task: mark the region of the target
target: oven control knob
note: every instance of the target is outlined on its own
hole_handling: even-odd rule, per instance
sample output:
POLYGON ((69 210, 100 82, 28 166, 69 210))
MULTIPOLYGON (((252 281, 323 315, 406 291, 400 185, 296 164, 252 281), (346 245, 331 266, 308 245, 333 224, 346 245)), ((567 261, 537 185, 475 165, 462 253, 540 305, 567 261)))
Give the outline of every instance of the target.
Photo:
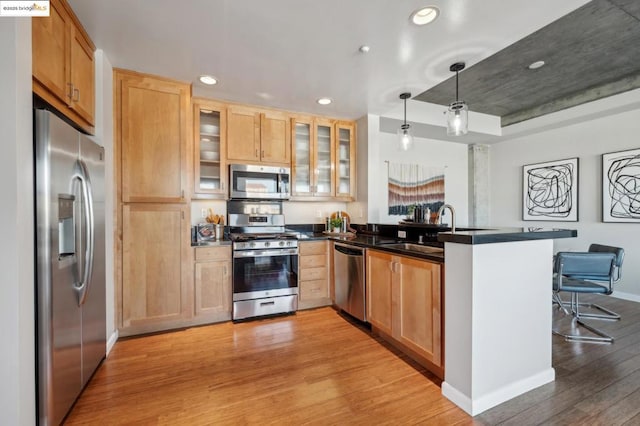
POLYGON ((250 244, 249 242, 249 247, 255 247, 256 245, 256 243, 255 242, 251 242, 250 244))
POLYGON ((279 246, 284 246, 285 244, 285 242, 284 241, 280 241, 279 244, 279 246))
POLYGON ((265 247, 269 247, 270 246, 270 242, 265 242, 264 245, 265 247))
POLYGON ((292 242, 291 241, 287 241, 286 244, 287 246, 291 246, 292 244, 292 242))

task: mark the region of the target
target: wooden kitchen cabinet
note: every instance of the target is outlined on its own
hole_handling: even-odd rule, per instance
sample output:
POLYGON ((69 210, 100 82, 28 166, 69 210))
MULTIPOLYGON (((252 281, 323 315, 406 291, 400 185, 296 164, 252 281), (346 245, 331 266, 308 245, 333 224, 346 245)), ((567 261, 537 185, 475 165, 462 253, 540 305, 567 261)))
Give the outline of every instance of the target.
POLYGON ((440 264, 414 258, 394 255, 376 250, 367 250, 367 299, 369 320, 375 330, 439 376, 443 377, 442 338, 442 268, 440 264))
POLYGON ((328 241, 324 240, 320 241, 299 241, 299 262, 298 274, 299 294, 298 309, 305 309, 330 305, 331 301, 329 291, 329 262, 328 241))
POLYGON ((226 152, 226 109, 223 104, 203 99, 193 99, 194 169, 194 185, 193 198, 226 198, 227 190, 227 165, 224 153, 226 152))
POLYGON ((387 253, 368 250, 366 259, 367 275, 367 317, 370 323, 377 328, 385 333, 393 335, 392 312, 392 290, 394 257, 387 253))
POLYGON ((191 210, 184 204, 163 204, 138 203, 124 205, 122 215, 122 277, 121 300, 121 335, 130 335, 179 327, 183 320, 191 317, 193 309, 192 286, 190 271, 191 259, 189 251, 190 247, 190 224, 188 218, 191 210))
POLYGON ((335 171, 336 179, 335 197, 347 201, 351 201, 355 199, 356 191, 356 180, 355 176, 356 170, 356 148, 355 125, 353 122, 337 122, 335 126, 336 138, 335 146, 336 158, 335 171))
POLYGON ((231 320, 232 301, 231 264, 231 246, 221 247, 195 247, 194 287, 195 319, 199 322, 215 322, 231 320))
POLYGON ((265 111, 246 106, 230 105, 227 109, 227 161, 254 164, 273 164, 290 166, 291 158, 290 135, 290 126, 289 117, 286 113, 277 111, 265 111))
POLYGON ((32 68, 34 93, 53 106, 87 132, 93 134, 95 109, 94 55, 95 47, 70 7, 65 0, 50 0, 50 17, 32 17, 32 68))
POLYGON ((116 135, 120 154, 122 202, 174 202, 183 203, 187 201, 187 196, 190 156, 189 130, 187 126, 190 109, 190 84, 123 70, 115 70, 116 96, 116 135))
POLYGON ((335 150, 334 127, 331 120, 314 117, 305 117, 299 116, 292 118, 292 189, 291 198, 295 200, 315 200, 331 198, 335 195, 335 175, 334 171, 335 157, 335 150))

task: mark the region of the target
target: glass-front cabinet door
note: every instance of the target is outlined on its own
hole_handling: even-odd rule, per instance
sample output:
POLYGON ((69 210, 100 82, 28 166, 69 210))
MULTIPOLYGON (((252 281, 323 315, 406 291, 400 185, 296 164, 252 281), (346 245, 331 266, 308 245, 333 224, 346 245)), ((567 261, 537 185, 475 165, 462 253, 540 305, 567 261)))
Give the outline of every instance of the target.
POLYGON ((294 118, 292 123, 293 135, 293 141, 292 178, 293 182, 292 189, 292 196, 305 196, 312 194, 312 177, 313 173, 312 156, 312 120, 308 120, 300 118, 294 118))
POLYGON ((193 198, 226 198, 227 188, 226 182, 227 178, 226 165, 224 156, 226 139, 226 109, 220 104, 202 99, 194 99, 194 173, 195 181, 193 198))
POLYGON ((336 142, 336 183, 335 196, 346 199, 353 200, 355 196, 355 128, 353 124, 340 122, 336 124, 336 131, 337 135, 336 142))
POLYGON ((334 197, 334 138, 333 123, 329 120, 313 118, 297 117, 292 119, 293 139, 293 147, 292 176, 293 180, 292 193, 292 198, 303 199, 309 197, 334 197))
POLYGON ((333 181, 334 171, 333 163, 335 155, 333 149, 334 142, 333 123, 328 120, 315 119, 315 126, 316 143, 315 148, 315 181, 314 194, 317 196, 325 196, 330 197, 335 195, 333 181))

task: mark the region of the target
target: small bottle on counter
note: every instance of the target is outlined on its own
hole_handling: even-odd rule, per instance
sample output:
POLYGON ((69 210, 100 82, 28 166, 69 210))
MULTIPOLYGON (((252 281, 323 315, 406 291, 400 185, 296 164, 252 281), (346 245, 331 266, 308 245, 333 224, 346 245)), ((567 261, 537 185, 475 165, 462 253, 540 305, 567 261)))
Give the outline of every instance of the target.
POLYGON ((325 231, 327 231, 327 232, 331 231, 330 217, 326 216, 328 217, 325 217, 325 231))

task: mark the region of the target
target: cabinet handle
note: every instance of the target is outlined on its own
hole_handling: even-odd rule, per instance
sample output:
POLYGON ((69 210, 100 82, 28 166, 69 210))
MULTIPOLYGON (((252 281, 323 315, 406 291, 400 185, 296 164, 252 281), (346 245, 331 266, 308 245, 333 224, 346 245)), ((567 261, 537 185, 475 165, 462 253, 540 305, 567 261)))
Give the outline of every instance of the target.
POLYGON ((264 159, 265 155, 265 151, 263 149, 261 152, 261 155, 264 159))
POLYGON ((226 263, 224 266, 223 264, 223 275, 226 276, 228 275, 227 267, 226 263))
POLYGON ((181 219, 185 220, 184 219, 184 211, 182 211, 181 214, 181 219))
POLYGON ((255 156, 258 157, 259 157, 259 151, 257 148, 255 151, 255 156))
POLYGON ((80 100, 80 90, 76 88, 73 89, 73 94, 76 95, 77 93, 77 97, 73 96, 75 97, 71 100, 78 103, 80 100))
POLYGON ((74 87, 72 83, 67 83, 68 88, 69 86, 69 91, 67 95, 71 100, 73 99, 74 87))

